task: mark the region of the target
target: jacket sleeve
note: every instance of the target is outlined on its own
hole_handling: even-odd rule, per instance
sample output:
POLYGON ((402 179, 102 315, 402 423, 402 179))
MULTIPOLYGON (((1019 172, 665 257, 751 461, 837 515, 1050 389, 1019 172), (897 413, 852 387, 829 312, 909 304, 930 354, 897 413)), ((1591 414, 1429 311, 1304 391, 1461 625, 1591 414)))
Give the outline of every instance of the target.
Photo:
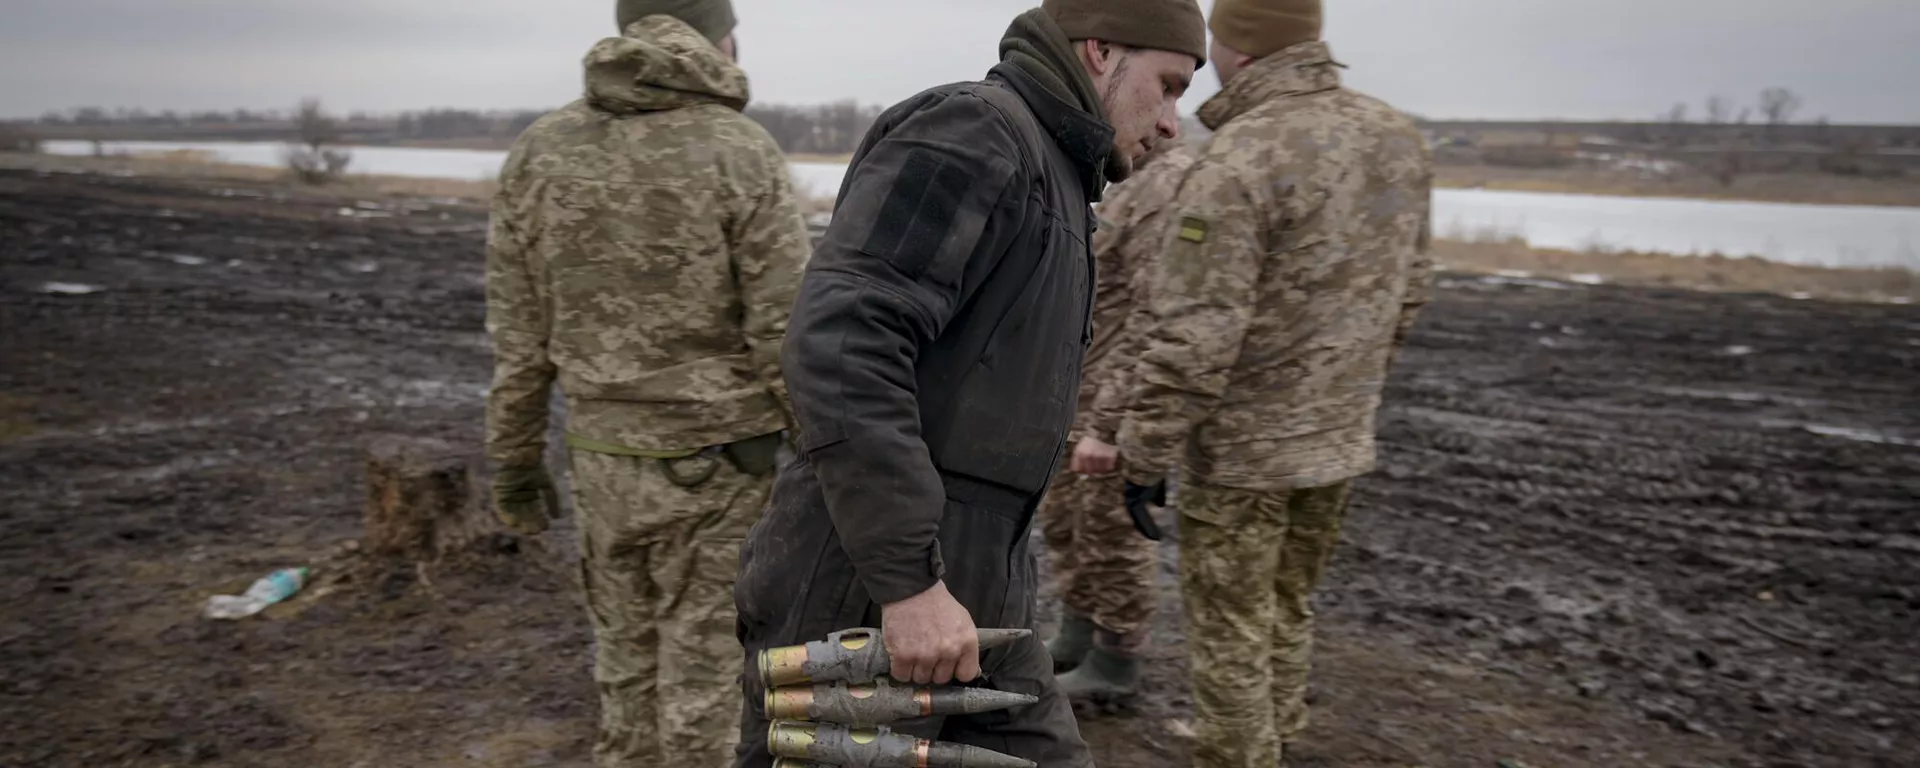
POLYGON ((834 527, 871 599, 886 605, 932 588, 943 574, 936 538, 945 503, 945 490, 921 435, 915 372, 920 351, 937 339, 965 299, 963 288, 969 275, 982 274, 1007 251, 1019 223, 1024 197, 1017 160, 1023 153, 1004 117, 979 97, 961 92, 920 107, 871 143, 851 168, 834 220, 806 272, 784 350, 787 378, 804 449, 821 485, 834 527))
POLYGON ((810 251, 809 237, 786 161, 776 150, 768 153, 766 173, 769 180, 765 187, 749 196, 728 231, 729 243, 743 308, 742 333, 755 369, 792 424, 792 410, 780 363, 780 349, 810 251))
POLYGON ((1231 165, 1209 158, 1196 165, 1181 186, 1151 280, 1146 306, 1129 320, 1140 324, 1141 357, 1133 372, 1126 417, 1117 438, 1130 480, 1153 481, 1181 464, 1187 440, 1194 427, 1218 408, 1249 325, 1265 249, 1260 237, 1260 217, 1248 189, 1231 165))
POLYGON ((1431 252, 1431 187, 1427 191, 1429 202, 1423 215, 1415 245, 1414 257, 1409 263, 1406 289, 1394 336, 1394 347, 1395 353, 1404 346, 1422 308, 1430 301, 1436 278, 1436 267, 1431 252))
POLYGON ((494 343, 495 367, 487 405, 487 456, 496 467, 522 468, 541 465, 543 459, 549 415, 549 395, 556 371, 547 351, 550 322, 548 306, 529 266, 522 236, 510 220, 511 210, 504 194, 495 198, 486 261, 487 327, 494 343))
POLYGON ((1134 220, 1125 223, 1121 238, 1112 246, 1118 249, 1120 263, 1129 274, 1124 290, 1129 291, 1132 310, 1102 369, 1102 375, 1097 382, 1086 430, 1087 434, 1109 444, 1115 443, 1125 412, 1143 343, 1139 329, 1141 320, 1138 309, 1146 305, 1159 250, 1165 242, 1164 223, 1168 216, 1163 206, 1134 212, 1134 220))

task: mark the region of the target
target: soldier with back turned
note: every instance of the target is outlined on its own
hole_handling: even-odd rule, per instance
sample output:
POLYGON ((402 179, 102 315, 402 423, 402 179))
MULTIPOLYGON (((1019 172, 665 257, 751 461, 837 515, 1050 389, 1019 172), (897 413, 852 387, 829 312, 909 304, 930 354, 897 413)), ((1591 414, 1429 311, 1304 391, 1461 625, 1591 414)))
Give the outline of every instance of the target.
POLYGON ((1411 119, 1387 105, 1341 86, 1340 65, 1322 40, 1319 0, 1217 0, 1209 24, 1215 35, 1212 56, 1224 89, 1200 109, 1201 120, 1215 130, 1179 188, 1139 328, 1145 341, 1118 439, 1129 482, 1125 498, 1137 511, 1160 493, 1166 472, 1185 467, 1179 502, 1183 600, 1187 613, 1197 721, 1196 768, 1272 768, 1308 721, 1305 699, 1312 634, 1311 594, 1335 549, 1353 479, 1375 467, 1374 422, 1390 362, 1429 293, 1433 271, 1426 255, 1431 174, 1425 142, 1411 119))
POLYGON ((718 766, 730 763, 738 731, 737 679, 741 671, 731 594, 741 539, 762 513, 772 482, 774 455, 789 418, 778 352, 809 247, 785 158, 766 132, 740 113, 749 97, 746 75, 733 61, 735 19, 728 0, 621 0, 615 9, 622 34, 602 41, 586 55, 586 96, 529 127, 509 155, 494 204, 487 272, 488 326, 495 344, 496 368, 488 403, 488 454, 495 467, 494 510, 510 528, 530 535, 544 530, 557 505, 544 461, 550 387, 558 382, 570 406, 566 427, 586 601, 595 636, 594 677, 600 690, 601 720, 594 755, 600 767, 718 766))

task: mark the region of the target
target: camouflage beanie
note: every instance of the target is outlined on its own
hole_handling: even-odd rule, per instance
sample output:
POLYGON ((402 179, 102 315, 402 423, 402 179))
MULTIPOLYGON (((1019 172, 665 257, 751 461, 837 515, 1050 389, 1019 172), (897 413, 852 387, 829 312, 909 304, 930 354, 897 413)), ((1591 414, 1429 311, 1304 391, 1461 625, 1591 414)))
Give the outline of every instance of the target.
POLYGON ((1072 41, 1095 39, 1130 47, 1163 50, 1192 56, 1203 66, 1207 59, 1207 43, 1204 17, 1196 0, 1043 0, 1042 8, 1072 41))
POLYGON ((1257 59, 1264 58, 1285 48, 1302 43, 1320 40, 1322 34, 1323 20, 1321 0, 1216 0, 1209 26, 1218 41, 1229 48, 1257 59))
POLYGON ((671 16, 685 22, 716 45, 731 33, 736 25, 736 20, 730 0, 617 0, 617 21, 622 32, 632 24, 648 16, 657 15, 671 16))

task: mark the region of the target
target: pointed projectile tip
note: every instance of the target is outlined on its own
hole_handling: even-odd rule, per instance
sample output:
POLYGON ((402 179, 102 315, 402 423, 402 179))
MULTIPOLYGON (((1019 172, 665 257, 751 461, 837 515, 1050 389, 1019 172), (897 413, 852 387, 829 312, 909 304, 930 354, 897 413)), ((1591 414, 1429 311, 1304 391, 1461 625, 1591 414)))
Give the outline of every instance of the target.
MULTIPOLYGON (((961 704, 960 711, 966 714, 977 714, 1030 705, 1037 703, 1038 697, 1024 694, 979 688, 965 688, 958 691, 961 704)), ((940 696, 937 691, 935 695, 936 701, 940 696)))
POLYGON ((961 747, 958 762, 950 762, 941 760, 938 755, 938 749, 936 745, 934 758, 928 761, 930 766, 945 766, 949 765, 967 768, 1038 768, 1036 762, 973 746, 961 747))

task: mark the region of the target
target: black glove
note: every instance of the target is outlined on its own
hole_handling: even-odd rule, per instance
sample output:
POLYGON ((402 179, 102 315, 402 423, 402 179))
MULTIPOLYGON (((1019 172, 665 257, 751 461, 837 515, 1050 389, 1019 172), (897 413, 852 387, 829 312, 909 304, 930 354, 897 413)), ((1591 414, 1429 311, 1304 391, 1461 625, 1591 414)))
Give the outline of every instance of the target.
POLYGON ((559 502, 552 480, 543 466, 499 469, 493 480, 493 509, 498 520, 511 531, 524 536, 536 536, 548 530, 549 520, 561 517, 559 502))
POLYGON ((1167 483, 1163 480, 1151 486, 1141 486, 1130 481, 1126 483, 1124 495, 1126 508, 1135 527, 1145 538, 1157 542, 1162 540, 1163 534, 1153 516, 1149 505, 1164 507, 1167 502, 1167 483))

